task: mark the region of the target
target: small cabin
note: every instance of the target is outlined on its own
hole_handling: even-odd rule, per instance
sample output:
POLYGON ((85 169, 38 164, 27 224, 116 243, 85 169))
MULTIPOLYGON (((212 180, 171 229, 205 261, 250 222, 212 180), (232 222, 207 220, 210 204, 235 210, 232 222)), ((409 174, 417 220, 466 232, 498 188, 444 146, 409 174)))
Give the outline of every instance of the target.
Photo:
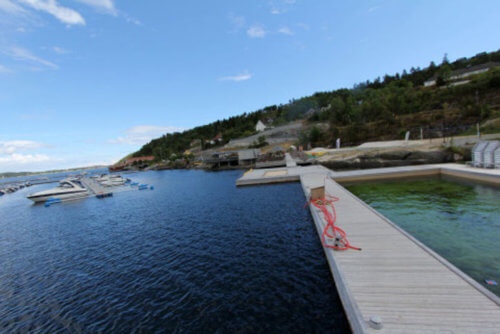
POLYGON ((472 149, 472 163, 474 167, 483 167, 483 162, 484 164, 483 157, 483 153, 488 143, 489 142, 483 141, 481 141, 474 145, 472 149))
POLYGON ((495 152, 500 145, 499 146, 499 141, 494 140, 496 141, 489 141, 483 152, 483 163, 484 167, 489 168, 494 168, 495 166, 495 152))

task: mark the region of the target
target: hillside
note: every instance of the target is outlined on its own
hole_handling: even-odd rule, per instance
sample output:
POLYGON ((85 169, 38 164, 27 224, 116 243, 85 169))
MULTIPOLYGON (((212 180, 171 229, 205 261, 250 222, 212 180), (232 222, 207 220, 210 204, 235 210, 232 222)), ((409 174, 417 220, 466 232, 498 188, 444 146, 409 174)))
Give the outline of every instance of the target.
POLYGON ((328 128, 314 126, 300 136, 299 144, 332 146, 337 138, 341 138, 343 145, 354 145, 365 141, 401 139, 406 131, 410 131, 413 137, 423 131, 426 137, 438 137, 442 135, 452 135, 469 132, 476 123, 486 123, 488 131, 498 131, 500 112, 500 50, 489 53, 482 53, 470 58, 462 58, 450 63, 445 56, 441 64, 437 65, 432 62, 424 69, 416 68, 362 83, 356 85, 351 89, 339 89, 327 92, 319 92, 312 95, 291 101, 286 104, 269 106, 251 113, 246 113, 185 131, 181 133, 167 134, 150 142, 132 155, 135 156, 153 155, 159 160, 184 152, 194 140, 199 140, 203 149, 211 148, 210 140, 220 134, 223 139, 214 146, 226 144, 231 140, 256 135, 255 124, 260 120, 275 126, 298 120, 303 120, 311 124, 319 122, 329 124, 328 128), (481 73, 473 73, 463 80, 463 73, 490 66, 481 73))

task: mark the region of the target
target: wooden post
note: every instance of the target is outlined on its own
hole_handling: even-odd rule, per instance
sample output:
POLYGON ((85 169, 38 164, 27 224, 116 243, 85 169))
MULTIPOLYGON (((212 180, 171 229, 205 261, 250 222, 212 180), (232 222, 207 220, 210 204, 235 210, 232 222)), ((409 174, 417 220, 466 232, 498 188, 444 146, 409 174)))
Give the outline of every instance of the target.
POLYGON ((312 202, 313 201, 319 199, 325 198, 325 188, 323 185, 322 187, 312 188, 311 190, 311 194, 310 194, 312 202))

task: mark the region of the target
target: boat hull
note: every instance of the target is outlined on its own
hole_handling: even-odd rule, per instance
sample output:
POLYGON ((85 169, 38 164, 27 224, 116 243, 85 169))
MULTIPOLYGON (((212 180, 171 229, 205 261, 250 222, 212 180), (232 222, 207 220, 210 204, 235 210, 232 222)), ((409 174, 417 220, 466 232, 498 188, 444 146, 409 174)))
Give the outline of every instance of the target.
POLYGON ((36 203, 41 203, 45 202, 50 199, 59 199, 62 201, 66 200, 70 200, 88 197, 89 196, 89 192, 85 190, 81 191, 74 192, 59 194, 40 194, 42 195, 33 194, 33 195, 26 197, 36 203))

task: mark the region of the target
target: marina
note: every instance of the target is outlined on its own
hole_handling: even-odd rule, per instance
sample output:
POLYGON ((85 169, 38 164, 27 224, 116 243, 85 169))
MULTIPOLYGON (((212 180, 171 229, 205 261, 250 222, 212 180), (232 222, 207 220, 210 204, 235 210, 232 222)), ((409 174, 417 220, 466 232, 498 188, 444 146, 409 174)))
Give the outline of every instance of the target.
POLYGON ((113 196, 113 192, 119 192, 135 190, 154 189, 154 187, 146 184, 139 184, 121 176, 116 174, 102 174, 89 177, 85 176, 71 177, 60 180, 57 187, 28 195, 27 198, 36 203, 45 203, 46 208, 52 204, 81 199, 89 197, 104 198, 113 196))
MULTIPOLYGON (((337 182, 435 175, 443 174, 461 177, 470 180, 500 184, 500 172, 496 170, 475 168, 456 164, 440 164, 342 172, 334 172, 320 166, 283 168, 264 170, 253 170, 237 180, 236 185, 241 186, 300 181, 306 199, 310 199, 313 189, 323 188, 325 196, 334 196, 340 199, 334 203, 338 226, 344 230, 351 244, 361 247, 361 251, 354 250, 338 251, 323 247, 337 289, 353 333, 423 333, 431 332, 496 333, 500 327, 500 298, 474 280, 414 237, 353 195, 337 182)), ((326 219, 311 202, 309 208, 320 239, 327 224, 326 219)))
POLYGON ((349 329, 339 297, 331 281, 329 269, 307 211, 303 209, 302 191, 299 184, 293 183, 267 187, 235 188, 234 183, 242 171, 209 172, 190 170, 175 170, 126 174, 137 184, 155 185, 155 191, 125 191, 105 200, 91 198, 54 205, 49 210, 42 205, 33 205, 25 197, 28 192, 48 189, 52 185, 41 185, 36 188, 21 190, 0 200, 0 263, 4 264, 0 276, 3 294, 10 297, 0 299, 0 328, 5 332, 26 332, 33 328, 40 332, 112 333, 117 332, 219 332, 224 333, 291 332, 346 333, 349 329))

